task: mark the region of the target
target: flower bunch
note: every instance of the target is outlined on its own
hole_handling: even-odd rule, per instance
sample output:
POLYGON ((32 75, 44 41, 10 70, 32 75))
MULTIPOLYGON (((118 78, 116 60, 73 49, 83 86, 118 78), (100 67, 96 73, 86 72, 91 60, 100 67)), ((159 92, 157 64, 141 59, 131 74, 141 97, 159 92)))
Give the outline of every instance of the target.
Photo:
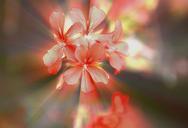
POLYGON ((61 68, 63 62, 65 62, 67 67, 60 77, 59 84, 58 82, 57 88, 61 88, 63 84, 72 85, 76 85, 80 84, 82 92, 88 92, 94 90, 97 83, 108 84, 109 76, 107 72, 101 67, 101 63, 107 60, 113 68, 117 71, 124 69, 124 58, 126 55, 126 44, 121 39, 123 35, 122 26, 120 21, 115 21, 115 27, 114 31, 110 32, 104 32, 104 28, 102 24, 105 20, 105 12, 94 6, 90 8, 89 15, 85 16, 83 12, 79 9, 75 8, 70 10, 70 11, 66 17, 62 11, 56 11, 52 13, 49 19, 52 30, 53 36, 56 43, 43 57, 44 64, 47 66, 49 73, 56 74, 61 68), (67 25, 67 21, 71 21, 71 25, 67 25))

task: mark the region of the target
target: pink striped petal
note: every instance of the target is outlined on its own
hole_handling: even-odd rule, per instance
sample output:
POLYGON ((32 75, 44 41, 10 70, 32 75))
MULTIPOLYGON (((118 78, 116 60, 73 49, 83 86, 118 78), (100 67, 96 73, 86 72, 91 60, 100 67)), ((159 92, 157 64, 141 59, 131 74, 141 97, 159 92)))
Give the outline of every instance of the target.
POLYGON ((81 91, 85 92, 89 92, 93 90, 94 88, 94 86, 91 80, 91 77, 90 77, 88 72, 85 70, 83 70, 82 73, 81 86, 81 91))
POLYGON ((75 47, 72 45, 68 45, 64 47, 63 46, 63 50, 65 55, 67 59, 67 60, 71 61, 75 61, 76 60, 75 57, 74 53, 75 51, 75 47))
POLYGON ((70 11, 69 15, 71 19, 74 23, 78 23, 77 22, 82 24, 84 28, 85 31, 87 27, 86 24, 86 20, 81 10, 76 8, 75 8, 70 11))
POLYGON ((52 27, 55 31, 61 33, 59 34, 63 34, 64 28, 64 19, 65 21, 64 17, 64 13, 60 11, 56 11, 52 13, 49 19, 50 23, 52 27))
POLYGON ((96 43, 94 44, 89 48, 88 55, 90 59, 91 63, 92 62, 98 61, 104 58, 105 56, 105 49, 103 45, 99 43, 96 43))
POLYGON ((81 36, 77 38, 72 41, 74 45, 78 46, 83 45, 88 46, 88 41, 85 37, 81 36))
POLYGON ((115 42, 119 40, 122 35, 123 31, 122 29, 122 25, 120 21, 118 19, 115 24, 115 31, 114 29, 112 40, 115 42))
POLYGON ((117 49, 115 50, 125 55, 129 54, 128 53, 128 44, 127 43, 122 41, 118 41, 117 44, 116 44, 113 46, 117 49))
POLYGON ((61 60, 58 61, 54 63, 54 64, 49 67, 48 68, 48 72, 51 74, 56 74, 61 68, 62 64, 61 60))
POLYGON ((74 36, 76 34, 77 34, 81 33, 83 28, 81 24, 80 23, 76 23, 74 24, 70 27, 66 33, 66 36, 70 38, 74 36))
POLYGON ((125 66, 125 62, 123 61, 125 61, 123 57, 121 57, 123 56, 115 52, 111 52, 110 55, 109 61, 111 66, 117 70, 118 71, 122 70, 125 66))
POLYGON ((94 82, 99 83, 101 83, 108 84, 109 76, 102 68, 94 67, 88 67, 88 72, 89 72, 91 76, 94 81, 94 82))
POLYGON ((64 81, 69 85, 74 85, 78 84, 81 77, 82 68, 80 67, 75 67, 71 68, 64 72, 64 81))
POLYGON ((56 64, 56 61, 60 60, 64 55, 62 48, 62 46, 60 45, 56 45, 54 46, 49 50, 48 51, 43 57, 43 61, 46 66, 52 66, 55 62, 56 64))
POLYGON ((80 47, 79 45, 76 49, 75 54, 76 59, 81 63, 85 63, 87 59, 88 48, 86 46, 81 45, 80 47))
POLYGON ((93 39, 101 43, 108 43, 112 41, 112 34, 93 34, 92 37, 93 39))
POLYGON ((59 57, 57 52, 47 52, 43 57, 43 61, 46 66, 50 66, 54 64, 59 58, 59 57))
POLYGON ((92 7, 91 8, 89 14, 90 25, 89 28, 90 31, 94 30, 98 25, 100 25, 105 18, 105 13, 101 10, 94 6, 92 7))

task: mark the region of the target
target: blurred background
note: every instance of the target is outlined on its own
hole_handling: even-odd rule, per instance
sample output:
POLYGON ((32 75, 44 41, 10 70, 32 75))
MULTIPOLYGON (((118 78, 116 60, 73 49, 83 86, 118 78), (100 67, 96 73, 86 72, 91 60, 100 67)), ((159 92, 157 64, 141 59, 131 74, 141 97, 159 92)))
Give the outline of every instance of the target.
MULTIPOLYGON (((47 69, 43 64, 42 57, 49 48, 55 44, 51 34, 48 19, 51 12, 61 7, 66 12, 73 7, 79 7, 87 11, 91 5, 96 5, 106 12, 107 16, 107 25, 113 29, 113 24, 116 19, 120 19, 122 21, 125 38, 129 48, 129 56, 125 57, 126 70, 121 72, 117 75, 113 74, 113 70, 106 64, 104 68, 114 76, 115 81, 113 85, 117 85, 117 90, 129 95, 130 101, 139 111, 150 125, 151 128, 188 128, 188 0, 89 0, 0 0, 0 128, 71 128, 73 123, 71 113, 78 107, 78 89, 69 88, 66 90, 56 91, 55 88, 60 73, 52 76, 48 74, 47 69)), ((105 104, 110 101, 111 93, 102 89, 101 96, 101 104, 105 104)), ((145 128, 143 125, 139 128, 145 128)))

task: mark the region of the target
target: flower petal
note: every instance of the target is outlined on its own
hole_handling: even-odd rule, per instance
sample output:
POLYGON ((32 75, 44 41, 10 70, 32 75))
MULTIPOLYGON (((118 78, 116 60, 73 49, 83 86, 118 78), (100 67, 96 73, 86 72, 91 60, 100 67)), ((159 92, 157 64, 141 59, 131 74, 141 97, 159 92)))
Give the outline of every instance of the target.
POLYGON ((112 40, 114 41, 118 41, 122 35, 123 31, 122 29, 122 25, 120 21, 118 19, 115 24, 115 31, 114 29, 112 40))
POLYGON ((64 54, 62 48, 62 46, 58 44, 58 45, 53 46, 49 51, 48 49, 48 51, 43 57, 43 61, 46 66, 51 66, 55 63, 57 62, 55 61, 61 60, 59 59, 63 58, 64 54))
POLYGON ((86 20, 81 10, 76 8, 75 8, 70 11, 69 15, 71 19, 74 23, 78 23, 77 22, 82 24, 84 28, 85 31, 87 27, 86 24, 86 20))
POLYGON ((91 80, 91 77, 90 77, 88 72, 85 70, 83 70, 82 73, 81 86, 81 91, 86 92, 92 91, 94 88, 94 86, 91 80))
POLYGON ((94 6, 92 7, 91 8, 89 14, 89 18, 90 22, 89 31, 91 31, 95 29, 99 24, 100 26, 100 23, 104 20, 105 16, 105 13, 101 10, 94 6))
POLYGON ((117 49, 115 50, 125 55, 129 54, 128 53, 128 44, 126 42, 122 41, 118 41, 117 44, 116 44, 113 46, 117 49))
POLYGON ((61 33, 59 34, 63 34, 64 28, 64 19, 65 21, 64 17, 64 13, 60 11, 54 11, 51 15, 49 19, 50 23, 52 27, 55 31, 61 33))
POLYGON ((59 57, 57 53, 58 52, 47 52, 43 57, 43 61, 46 66, 50 66, 54 64, 59 58, 57 57, 59 57))
POLYGON ((77 38, 72 41, 74 45, 79 46, 81 45, 88 46, 89 42, 88 41, 84 36, 81 36, 77 38))
POLYGON ((64 81, 63 74, 61 74, 58 80, 58 82, 56 86, 56 89, 59 89, 57 90, 61 89, 64 83, 64 81))
POLYGON ((71 68, 64 72, 64 81, 69 85, 73 85, 78 84, 81 76, 82 68, 80 67, 75 67, 71 68))
POLYGON ((94 82, 99 83, 101 83, 108 84, 109 76, 102 68, 94 67, 88 67, 88 72, 89 72, 91 76, 94 81, 94 82))
POLYGON ((65 16, 64 29, 64 33, 66 33, 70 27, 74 24, 69 15, 67 15, 65 16))
POLYGON ((72 45, 67 45, 63 47, 63 50, 65 55, 67 59, 67 60, 71 61, 75 61, 75 57, 74 53, 75 51, 75 47, 72 45))
POLYGON ((112 40, 112 34, 93 34, 91 35, 93 39, 94 40, 95 40, 101 43, 110 43, 112 40))
POLYGON ((55 74, 61 69, 62 63, 60 59, 59 61, 58 61, 49 67, 48 68, 48 72, 51 74, 55 74))
POLYGON ((98 61, 104 58, 105 56, 105 49, 103 45, 99 43, 95 43, 89 48, 88 55, 91 60, 89 61, 98 61))
POLYGON ((81 45, 77 47, 75 52, 75 56, 77 60, 81 63, 84 63, 86 60, 87 59, 88 47, 84 46, 85 45, 81 45))
POLYGON ((73 37, 73 36, 82 32, 82 25, 80 23, 76 23, 74 24, 70 27, 66 33, 66 36, 69 38, 73 37))
POLYGON ((123 57, 121 57, 123 56, 115 52, 111 52, 110 55, 109 61, 111 66, 117 70, 118 71, 119 71, 125 67, 125 62, 123 61, 125 61, 123 57))

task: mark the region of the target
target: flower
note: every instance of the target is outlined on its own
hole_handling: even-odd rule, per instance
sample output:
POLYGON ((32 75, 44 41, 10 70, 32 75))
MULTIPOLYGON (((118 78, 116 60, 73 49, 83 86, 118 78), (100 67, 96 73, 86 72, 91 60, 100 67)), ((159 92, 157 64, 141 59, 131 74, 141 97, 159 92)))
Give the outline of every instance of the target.
POLYGON ((63 84, 72 85, 76 85, 80 84, 82 92, 88 92, 94 90, 97 83, 107 84, 109 79, 109 75, 105 71, 105 70, 101 68, 100 63, 107 59, 107 56, 112 67, 116 69, 118 72, 124 68, 124 58, 126 54, 126 47, 124 42, 120 40, 122 36, 122 26, 120 21, 116 22, 114 31, 110 33, 104 33, 104 27, 101 26, 105 18, 105 12, 94 6, 90 8, 89 17, 85 17, 81 10, 75 8, 71 10, 67 18, 62 11, 54 11, 50 16, 49 20, 52 30, 53 35, 56 42, 56 44, 50 49, 47 52, 43 57, 43 62, 48 68, 49 73, 56 74, 61 68, 63 62, 65 62, 66 69, 62 73, 56 88, 60 90, 63 84), (72 22, 68 26, 67 22, 68 20, 72 22))
POLYGON ((65 17, 63 12, 59 11, 56 11, 52 13, 49 19, 52 29, 55 40, 59 43, 63 43, 63 45, 68 45, 73 42, 74 38, 75 35, 80 33, 82 31, 82 27, 81 27, 80 23, 75 23, 71 24, 67 31, 65 31, 68 26, 68 24, 65 24, 65 17))
POLYGON ((83 29, 82 34, 83 36, 77 40, 78 43, 82 42, 89 43, 95 43, 97 41, 101 42, 110 41, 111 39, 110 34, 101 34, 100 30, 101 31, 102 31, 100 27, 101 23, 104 21, 105 17, 105 13, 97 7, 94 6, 90 8, 89 14, 88 18, 85 18, 84 15, 80 9, 75 8, 70 11, 69 15, 73 22, 82 24, 83 29))
POLYGON ((61 66, 61 62, 64 57, 69 56, 72 51, 73 53, 74 47, 74 46, 72 43, 74 39, 74 36, 80 32, 81 32, 81 28, 79 23, 75 23, 71 25, 67 31, 65 32, 64 28, 68 26, 65 26, 65 20, 64 13, 60 11, 56 11, 52 13, 49 19, 51 26, 53 30, 53 34, 56 42, 58 43, 54 46, 44 55, 43 60, 44 63, 48 68, 49 73, 54 74, 55 74, 60 70, 61 66))
POLYGON ((115 25, 115 29, 112 33, 112 41, 108 44, 107 45, 107 50, 109 57, 109 61, 111 66, 116 69, 117 73, 118 72, 123 69, 125 68, 125 64, 124 59, 127 53, 126 54, 127 50, 127 46, 125 42, 121 41, 120 40, 122 36, 123 31, 122 30, 122 25, 120 21, 116 21, 115 25))
POLYGON ((95 87, 95 83, 100 83, 107 84, 108 82, 109 77, 107 73, 101 68, 98 65, 99 62, 104 58, 105 52, 104 48, 101 44, 97 43, 94 44, 90 46, 87 46, 83 45, 76 48, 75 53, 75 59, 72 63, 73 66, 66 71, 64 73, 64 81, 69 85, 74 85, 79 84, 79 80, 80 81, 81 91, 85 92, 92 91, 95 87), (99 52, 96 52, 97 51, 99 52))

